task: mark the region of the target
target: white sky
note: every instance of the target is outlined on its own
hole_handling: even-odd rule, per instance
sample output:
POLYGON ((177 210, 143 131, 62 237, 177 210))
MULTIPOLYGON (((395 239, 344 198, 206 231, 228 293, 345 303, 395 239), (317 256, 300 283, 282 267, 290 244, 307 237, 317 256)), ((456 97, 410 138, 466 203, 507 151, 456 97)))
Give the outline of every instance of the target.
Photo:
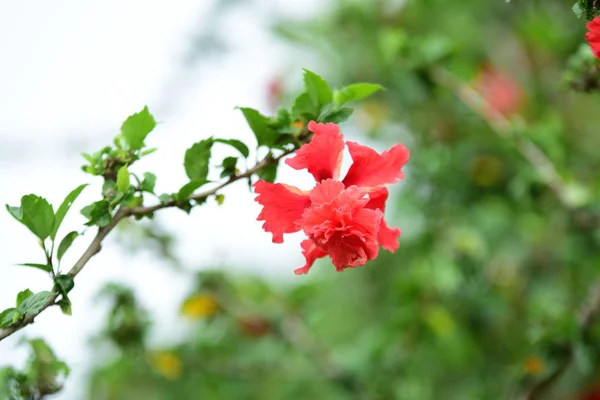
MULTIPOLYGON (((97 183, 85 191, 65 221, 62 233, 79 228, 83 220, 78 211, 84 205, 97 199, 99 182, 80 172, 81 159, 78 153, 94 151, 111 142, 125 117, 147 104, 161 123, 146 143, 161 150, 132 168, 140 174, 148 169, 158 175, 158 192, 174 191, 186 181, 182 163, 185 149, 195 142, 211 135, 252 141, 252 135, 235 106, 244 105, 266 110, 265 83, 287 65, 281 45, 271 39, 264 26, 264 17, 277 10, 297 15, 313 8, 317 0, 294 2, 280 0, 250 14, 248 7, 240 7, 222 27, 235 50, 224 58, 203 62, 184 84, 181 96, 173 100, 162 98, 181 67, 181 60, 195 26, 212 3, 187 0, 164 2, 142 0, 90 2, 37 0, 22 2, 0 1, 0 204, 17 205, 22 194, 34 193, 47 197, 56 207, 70 190, 84 182, 97 183), (177 105, 171 108, 163 106, 173 101, 177 105)), ((116 281, 134 286, 138 291, 143 304, 155 313, 157 320, 154 341, 166 343, 176 341, 179 334, 169 329, 177 320, 177 309, 189 286, 188 276, 176 274, 146 253, 131 258, 109 239, 101 253, 92 260, 78 278, 72 296, 73 316, 68 318, 55 309, 43 313, 32 327, 0 343, 0 364, 22 365, 27 352, 17 344, 22 337, 42 336, 73 369, 65 389, 55 399, 84 399, 85 376, 92 356, 87 342, 105 320, 105 308, 97 303, 95 294, 106 281, 116 281)), ((284 245, 274 245, 255 219, 259 209, 243 182, 226 190, 226 204, 220 208, 212 204, 196 209, 190 217, 177 210, 169 210, 161 214, 161 220, 180 237, 180 254, 193 268, 229 263, 237 268, 248 268, 273 274, 283 279, 293 277, 292 271, 303 263, 299 248, 300 236, 290 238, 284 245)), ((17 293, 26 288, 36 291, 48 290, 51 284, 43 272, 12 265, 23 262, 40 262, 42 255, 34 238, 5 212, 0 211, 0 310, 12 306, 17 293)), ((311 181, 302 173, 286 169, 281 171, 281 178, 306 187, 311 181)), ((77 241, 64 261, 73 262, 90 241, 91 235, 77 241)), ((227 150, 218 150, 215 162, 227 154, 227 150)), ((309 61, 297 67, 316 68, 309 61)))

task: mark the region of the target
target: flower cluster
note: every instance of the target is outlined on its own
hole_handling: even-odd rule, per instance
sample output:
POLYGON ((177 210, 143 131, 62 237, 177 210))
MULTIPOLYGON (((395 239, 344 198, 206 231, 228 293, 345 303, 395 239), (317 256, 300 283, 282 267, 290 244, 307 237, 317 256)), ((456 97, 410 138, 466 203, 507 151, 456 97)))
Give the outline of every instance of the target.
POLYGON ((295 187, 280 183, 271 183, 261 180, 255 183, 256 201, 264 207, 257 219, 264 222, 263 229, 272 234, 273 243, 283 243, 283 234, 303 231, 308 236, 301 245, 306 262, 304 266, 295 270, 295 274, 307 274, 316 259, 329 255, 338 272, 347 268, 360 266, 377 257, 380 246, 393 253, 399 246, 400 229, 388 227, 383 217, 389 190, 383 185, 395 183, 403 178, 402 168, 409 160, 409 151, 401 143, 380 154, 370 148, 354 142, 345 142, 338 125, 331 123, 324 124, 311 121, 307 127, 314 135, 310 143, 303 145, 292 158, 286 159, 286 164, 297 170, 307 169, 317 181, 312 191, 303 191, 295 187), (344 179, 340 181, 342 154, 346 144, 353 161, 344 179))

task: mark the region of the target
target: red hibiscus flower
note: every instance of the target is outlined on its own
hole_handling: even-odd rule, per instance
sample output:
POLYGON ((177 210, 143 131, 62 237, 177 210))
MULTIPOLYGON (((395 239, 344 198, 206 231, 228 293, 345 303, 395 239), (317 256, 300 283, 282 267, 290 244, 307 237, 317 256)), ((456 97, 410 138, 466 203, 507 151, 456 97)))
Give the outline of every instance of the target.
POLYGON ((585 34, 585 38, 588 42, 593 53, 596 58, 600 59, 600 17, 596 17, 590 22, 586 26, 589 31, 585 34))
POLYGON ((272 234, 273 243, 283 243, 283 234, 304 231, 308 238, 301 244, 306 263, 303 267, 295 270, 295 274, 307 274, 316 259, 329 255, 337 271, 342 271, 346 268, 361 266, 378 255, 379 246, 393 253, 399 246, 400 229, 388 227, 383 217, 388 191, 383 185, 394 183, 403 178, 402 168, 409 160, 409 152, 401 143, 380 154, 368 147, 352 142, 345 142, 338 125, 332 123, 322 124, 311 121, 307 127, 314 135, 310 143, 303 145, 292 158, 286 160, 286 164, 297 170, 307 169, 317 181, 316 186, 308 192, 280 183, 275 184, 260 180, 255 183, 256 201, 264 207, 257 219, 264 222, 263 229, 272 234), (354 161, 343 180, 339 179, 343 148, 346 144, 354 161))

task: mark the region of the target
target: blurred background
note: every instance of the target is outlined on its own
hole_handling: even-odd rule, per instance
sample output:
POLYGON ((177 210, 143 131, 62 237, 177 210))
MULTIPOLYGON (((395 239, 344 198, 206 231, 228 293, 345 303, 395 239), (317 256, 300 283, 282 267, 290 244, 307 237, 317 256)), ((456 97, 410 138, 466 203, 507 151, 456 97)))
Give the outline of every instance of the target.
MULTIPOLYGON (((155 2, 110 0, 101 4, 65 2, 0 3, 0 49, 3 59, 0 77, 0 201, 15 205, 23 194, 36 192, 56 204, 79 183, 93 183, 78 202, 81 207, 96 198, 101 184, 80 171, 82 152, 92 152, 110 143, 125 118, 147 104, 160 124, 147 142, 160 150, 135 166, 156 173, 158 192, 171 191, 186 182, 182 156, 190 144, 213 135, 255 142, 237 106, 249 106, 271 115, 281 105, 288 107, 301 90, 301 67, 312 69, 337 87, 356 82, 382 83, 387 90, 358 105, 353 117, 341 127, 346 136, 381 150, 401 141, 412 151, 405 180, 394 187, 386 212, 389 225, 402 228, 401 247, 395 254, 385 252, 365 266, 337 274, 328 260, 320 260, 306 277, 291 272, 303 264, 298 233, 275 245, 256 220, 259 208, 244 183, 229 187, 222 207, 211 201, 188 216, 179 210, 165 210, 153 222, 123 224, 75 281, 72 318, 50 308, 35 323, 0 344, 0 364, 24 369, 32 356, 22 339, 42 337, 72 372, 54 399, 407 399, 584 399, 595 390, 600 350, 593 303, 586 303, 600 277, 599 113, 597 64, 584 41, 585 21, 572 13, 573 0, 517 1, 382 0, 274 1, 242 0, 155 2)), ((0 213, 0 248, 4 271, 0 280, 0 304, 10 306, 19 290, 47 291, 50 282, 42 273, 12 265, 39 261, 35 240, 6 213, 0 213)), ((282 165, 277 180, 309 189, 312 177, 282 165)), ((74 262, 92 236, 76 242, 65 262, 74 262)), ((75 211, 65 219, 68 226, 79 227, 85 219, 75 211)))

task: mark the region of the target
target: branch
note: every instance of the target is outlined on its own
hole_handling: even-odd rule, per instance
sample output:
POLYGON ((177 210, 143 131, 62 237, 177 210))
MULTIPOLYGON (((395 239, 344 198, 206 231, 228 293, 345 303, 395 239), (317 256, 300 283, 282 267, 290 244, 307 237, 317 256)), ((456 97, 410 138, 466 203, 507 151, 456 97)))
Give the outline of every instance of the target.
MULTIPOLYGON (((557 367, 554 372, 536 383, 525 392, 524 400, 533 400, 542 399, 545 393, 567 370, 573 361, 575 356, 575 348, 571 343, 566 350, 566 353, 562 361, 557 367)), ((587 300, 583 305, 579 313, 579 325, 584 339, 587 336, 600 310, 600 280, 592 288, 587 300)))
MULTIPOLYGON (((84 253, 74 265, 68 273, 73 277, 77 276, 87 264, 92 257, 101 251, 103 241, 106 237, 118 224, 123 219, 136 215, 145 215, 161 209, 176 207, 178 204, 174 199, 170 201, 152 206, 131 208, 127 207, 120 207, 108 225, 99 228, 96 235, 84 253)), ((295 149, 291 150, 287 150, 277 157, 268 156, 244 173, 231 176, 228 180, 220 184, 214 188, 200 193, 191 195, 187 200, 203 200, 216 193, 221 189, 237 181, 251 176, 269 166, 276 164, 284 157, 292 153, 295 149)), ((8 327, 0 329, 0 341, 10 336, 28 325, 33 323, 35 318, 42 312, 52 306, 57 304, 57 298, 61 295, 55 292, 45 303, 38 313, 26 315, 23 319, 8 327)), ((305 141, 308 137, 308 133, 306 132, 299 137, 305 141)))

